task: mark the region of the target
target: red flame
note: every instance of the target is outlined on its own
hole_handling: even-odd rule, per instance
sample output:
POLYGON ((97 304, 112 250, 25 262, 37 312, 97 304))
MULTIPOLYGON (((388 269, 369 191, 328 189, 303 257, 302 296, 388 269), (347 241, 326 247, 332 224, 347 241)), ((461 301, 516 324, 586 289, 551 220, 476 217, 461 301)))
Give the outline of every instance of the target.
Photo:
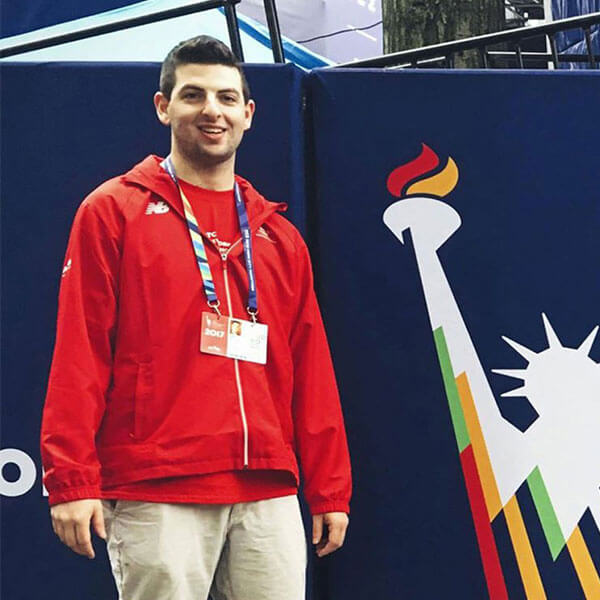
POLYGON ((387 187, 389 191, 393 196, 400 197, 405 186, 416 178, 429 172, 436 168, 439 164, 439 159, 433 150, 429 148, 426 144, 422 143, 422 149, 421 153, 417 158, 406 164, 398 167, 391 172, 387 180, 387 187))

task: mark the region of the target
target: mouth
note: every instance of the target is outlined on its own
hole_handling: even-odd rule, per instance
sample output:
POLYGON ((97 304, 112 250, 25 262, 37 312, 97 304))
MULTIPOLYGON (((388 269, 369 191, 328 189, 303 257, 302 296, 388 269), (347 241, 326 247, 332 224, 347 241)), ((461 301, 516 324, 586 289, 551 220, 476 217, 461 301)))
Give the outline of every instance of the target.
POLYGON ((217 141, 225 134, 226 129, 222 127, 210 125, 202 125, 197 127, 205 138, 217 141))

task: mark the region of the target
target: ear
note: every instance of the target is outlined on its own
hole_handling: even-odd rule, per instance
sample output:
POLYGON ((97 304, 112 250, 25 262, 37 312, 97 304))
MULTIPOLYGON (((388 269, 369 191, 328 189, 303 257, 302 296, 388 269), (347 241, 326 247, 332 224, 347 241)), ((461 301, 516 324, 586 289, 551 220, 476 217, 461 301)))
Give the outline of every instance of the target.
POLYGON ((170 125, 170 120, 167 109, 169 104, 169 99, 161 92, 159 91, 155 93, 153 100, 158 118, 161 123, 166 126, 170 125))
POLYGON ((245 106, 245 125, 244 130, 247 131, 251 126, 256 107, 254 100, 250 99, 245 106))

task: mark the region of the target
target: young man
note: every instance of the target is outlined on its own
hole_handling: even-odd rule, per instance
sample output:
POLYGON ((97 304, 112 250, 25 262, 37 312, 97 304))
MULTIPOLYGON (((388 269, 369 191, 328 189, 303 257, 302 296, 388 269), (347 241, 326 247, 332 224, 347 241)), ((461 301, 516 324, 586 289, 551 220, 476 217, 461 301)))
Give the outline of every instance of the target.
POLYGON ((226 46, 212 38, 201 36, 177 45, 165 59, 154 101, 159 120, 171 129, 171 154, 166 160, 151 155, 127 173, 101 185, 80 206, 71 231, 60 290, 57 336, 42 425, 41 445, 54 532, 75 552, 93 558, 90 528, 106 541, 121 600, 201 599, 211 593, 215 600, 303 600, 306 547, 297 498, 299 462, 304 479, 304 493, 313 518, 312 540, 320 557, 342 546, 348 521, 351 482, 347 444, 330 356, 314 293, 309 255, 297 230, 277 212, 285 207, 268 202, 246 181, 234 175, 235 153, 255 111, 243 72, 226 46))

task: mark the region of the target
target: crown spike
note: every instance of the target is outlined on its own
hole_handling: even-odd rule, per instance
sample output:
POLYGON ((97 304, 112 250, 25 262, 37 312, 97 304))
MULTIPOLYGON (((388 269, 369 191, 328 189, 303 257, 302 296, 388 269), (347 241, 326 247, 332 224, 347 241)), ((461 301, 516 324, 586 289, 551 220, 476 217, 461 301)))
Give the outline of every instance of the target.
POLYGON ((525 379, 526 369, 492 369, 492 372, 497 374, 515 378, 523 380, 525 379))
POLYGON ((512 390, 510 390, 501 394, 502 397, 523 397, 527 395, 526 392, 526 386, 521 386, 523 387, 516 388, 512 390))
POLYGON ((577 350, 583 352, 587 357, 590 351, 595 340, 600 326, 596 326, 581 344, 577 350))
POLYGON ((516 342, 505 336, 502 336, 502 339, 518 353, 529 362, 534 359, 537 355, 537 353, 516 342))
POLYGON ((553 329, 551 324, 545 313, 542 313, 542 318, 547 339, 550 348, 558 348, 563 347, 561 342, 557 335, 553 329))

